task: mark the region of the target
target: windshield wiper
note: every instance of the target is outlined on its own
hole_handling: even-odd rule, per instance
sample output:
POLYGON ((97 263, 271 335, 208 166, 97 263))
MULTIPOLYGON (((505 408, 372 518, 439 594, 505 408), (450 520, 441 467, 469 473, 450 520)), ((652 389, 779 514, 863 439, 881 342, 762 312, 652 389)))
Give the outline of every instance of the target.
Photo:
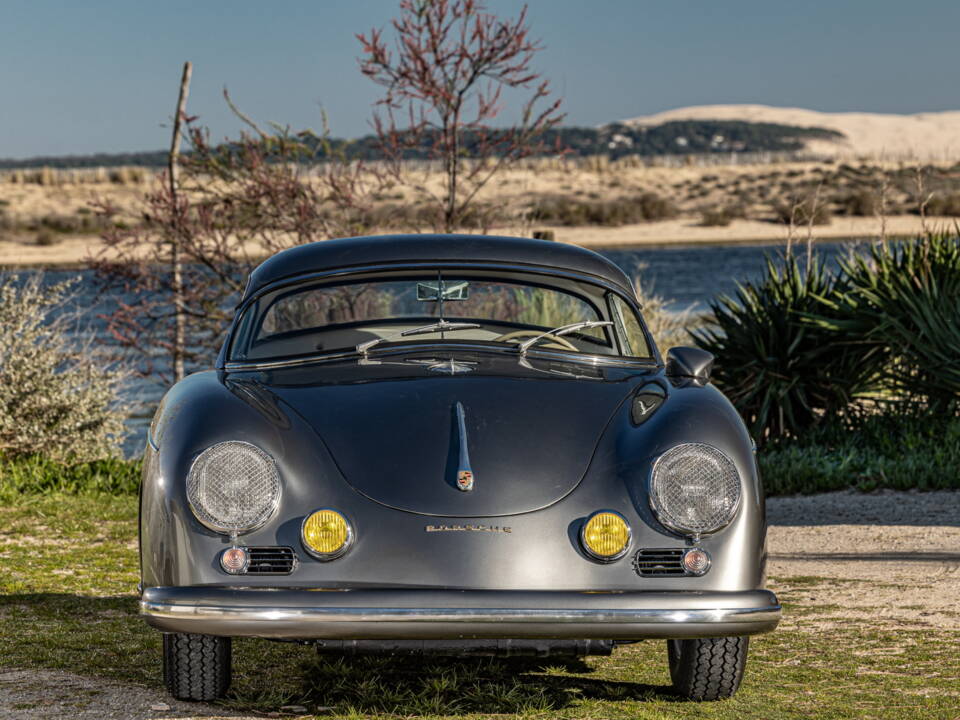
POLYGON ((403 331, 390 337, 385 337, 377 338, 358 344, 355 348, 356 352, 366 356, 370 349, 379 344, 398 337, 406 337, 435 332, 441 332, 441 340, 443 332, 470 329, 474 329, 482 327, 479 323, 451 323, 441 319, 439 322, 424 326, 403 331))
POLYGON ((527 350, 540 341, 551 336, 556 337, 575 332, 579 330, 613 325, 613 321, 585 321, 567 325, 552 329, 523 342, 518 345, 519 355, 526 356, 527 350))

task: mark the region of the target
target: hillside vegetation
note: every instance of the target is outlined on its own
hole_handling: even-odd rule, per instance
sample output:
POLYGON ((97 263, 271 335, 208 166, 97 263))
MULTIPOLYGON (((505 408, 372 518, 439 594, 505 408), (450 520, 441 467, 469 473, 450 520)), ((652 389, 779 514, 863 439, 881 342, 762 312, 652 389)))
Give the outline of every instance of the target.
MULTIPOLYGON (((559 151, 576 156, 608 155, 613 159, 629 155, 653 156, 667 154, 785 152, 799 152, 809 140, 841 141, 844 135, 836 131, 813 127, 799 127, 781 124, 720 120, 672 121, 651 127, 615 123, 598 128, 580 127, 566 127, 549 130, 544 136, 545 154, 554 155, 559 151)), ((62 169, 119 166, 163 168, 167 161, 166 151, 154 151, 35 157, 23 159, 0 159, 0 170, 23 169, 45 167, 62 169)), ((316 158, 323 158, 328 151, 335 153, 345 152, 349 157, 366 160, 382 160, 376 135, 367 135, 354 140, 331 139, 326 149, 321 142, 316 143, 316 158)), ((425 136, 420 150, 412 150, 406 155, 413 160, 428 157, 431 136, 425 136)), ((468 135, 463 149, 469 157, 475 139, 468 135)))

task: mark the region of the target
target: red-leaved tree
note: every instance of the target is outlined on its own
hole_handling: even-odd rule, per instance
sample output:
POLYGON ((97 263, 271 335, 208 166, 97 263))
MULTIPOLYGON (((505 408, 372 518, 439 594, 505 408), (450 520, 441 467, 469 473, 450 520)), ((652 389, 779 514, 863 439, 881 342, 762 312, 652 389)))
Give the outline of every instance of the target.
MULTIPOLYGON (((250 271, 263 259, 283 249, 308 242, 364 233, 372 199, 380 185, 379 174, 346 157, 344 148, 332 147, 325 129, 321 135, 308 131, 296 133, 275 126, 267 133, 237 110, 250 129, 239 137, 220 144, 211 144, 208 130, 184 116, 190 152, 180 158, 175 183, 165 174, 144 199, 138 221, 130 227, 116 223, 103 236, 103 249, 92 261, 103 290, 114 300, 113 309, 105 318, 116 344, 133 354, 142 373, 164 383, 181 379, 186 371, 211 364, 250 271)), ((119 212, 105 199, 97 204, 98 211, 109 219, 119 212)))
POLYGON ((541 46, 530 38, 525 5, 516 19, 503 20, 488 12, 480 0, 401 0, 399 17, 391 21, 396 40, 392 50, 381 29, 358 35, 364 51, 360 61, 362 73, 387 89, 372 118, 391 176, 411 188, 436 208, 435 228, 450 232, 464 225, 473 212, 478 192, 501 170, 520 159, 544 151, 543 134, 562 120, 559 99, 551 100, 548 82, 530 67, 541 46), (500 116, 505 90, 523 93, 518 121, 509 126, 493 127, 489 124, 500 116), (415 175, 411 160, 423 158, 441 164, 444 180, 440 191, 431 186, 429 174, 415 175))

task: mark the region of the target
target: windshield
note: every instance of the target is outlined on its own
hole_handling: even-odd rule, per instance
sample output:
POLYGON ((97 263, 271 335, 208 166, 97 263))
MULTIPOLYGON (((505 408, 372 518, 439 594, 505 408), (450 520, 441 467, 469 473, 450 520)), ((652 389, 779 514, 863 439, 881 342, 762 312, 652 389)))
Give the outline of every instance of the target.
POLYGON ((362 281, 306 284, 267 293, 246 309, 234 335, 230 356, 235 362, 294 358, 330 352, 383 348, 390 342, 455 341, 484 342, 515 346, 550 330, 577 323, 614 321, 616 326, 587 327, 562 335, 545 337, 536 344, 537 349, 595 354, 650 357, 645 341, 641 349, 635 337, 628 338, 622 316, 628 312, 635 327, 639 322, 623 301, 614 309, 603 288, 575 286, 570 288, 544 287, 536 276, 516 276, 508 279, 452 275, 452 271, 432 272, 416 277, 384 277, 362 281))

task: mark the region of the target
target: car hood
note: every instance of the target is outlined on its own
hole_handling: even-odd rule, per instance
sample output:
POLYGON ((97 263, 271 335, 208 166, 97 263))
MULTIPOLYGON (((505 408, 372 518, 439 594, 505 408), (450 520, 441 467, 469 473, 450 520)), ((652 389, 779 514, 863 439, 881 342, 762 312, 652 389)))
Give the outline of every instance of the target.
POLYGON ((348 363, 271 372, 264 385, 305 419, 322 439, 346 481, 357 491, 380 504, 415 513, 462 518, 500 516, 530 512, 557 502, 580 484, 608 422, 646 373, 622 370, 604 371, 569 365, 521 366, 515 357, 472 362, 468 373, 445 374, 418 363, 348 363), (467 448, 474 486, 468 491, 458 490, 457 477, 463 461, 457 405, 462 407, 467 448))

